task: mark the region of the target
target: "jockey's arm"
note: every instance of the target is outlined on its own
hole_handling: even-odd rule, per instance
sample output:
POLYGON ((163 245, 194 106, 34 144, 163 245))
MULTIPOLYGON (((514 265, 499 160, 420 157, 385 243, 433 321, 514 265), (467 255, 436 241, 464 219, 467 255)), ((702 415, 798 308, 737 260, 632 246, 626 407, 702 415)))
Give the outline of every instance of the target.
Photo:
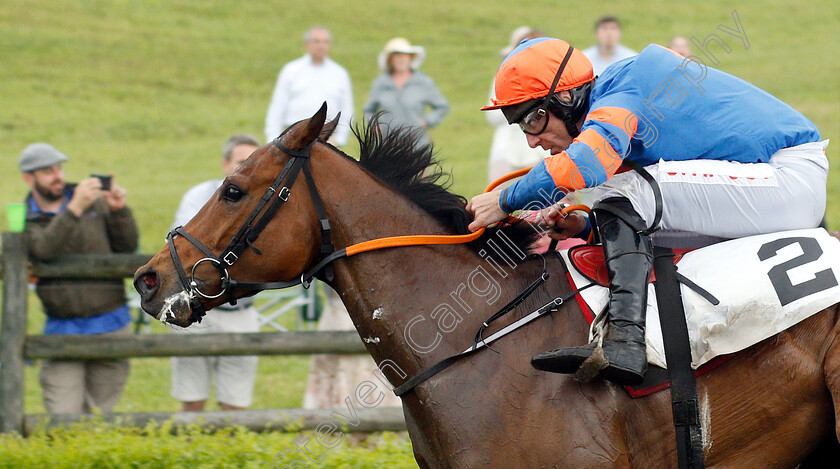
POLYGON ((594 187, 606 182, 618 169, 624 158, 630 152, 630 141, 636 130, 636 121, 631 112, 623 108, 610 106, 596 109, 588 114, 583 124, 581 132, 566 149, 547 158, 533 167, 526 175, 500 193, 500 207, 508 213, 521 209, 531 208, 537 205, 544 206, 548 200, 557 200, 557 192, 566 194, 579 189, 594 187))
MULTIPOLYGON (((618 107, 603 107, 591 111, 587 116, 580 133, 566 150, 551 156, 534 166, 526 175, 504 190, 497 190, 474 197, 466 206, 467 210, 475 216, 468 228, 473 231, 501 220, 516 210, 543 208, 549 200, 556 200, 555 193, 567 194, 578 189, 600 185, 613 175, 630 149, 630 141, 636 130, 636 121, 629 110, 618 107)), ((561 230, 563 237, 576 226, 580 227, 580 216, 560 223, 572 225, 561 230)))

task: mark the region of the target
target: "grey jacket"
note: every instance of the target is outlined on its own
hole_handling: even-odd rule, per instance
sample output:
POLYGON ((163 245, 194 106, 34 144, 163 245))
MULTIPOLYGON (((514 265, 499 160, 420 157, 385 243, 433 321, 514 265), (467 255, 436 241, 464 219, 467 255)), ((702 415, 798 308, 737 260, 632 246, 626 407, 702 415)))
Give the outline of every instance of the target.
POLYGON ((387 134, 389 130, 398 126, 406 126, 420 128, 422 120, 430 128, 439 124, 449 111, 449 103, 440 92, 431 78, 422 72, 414 71, 412 75, 401 90, 397 88, 389 73, 384 73, 378 76, 373 82, 368 99, 363 108, 366 120, 378 111, 386 111, 380 119, 382 134, 387 134))

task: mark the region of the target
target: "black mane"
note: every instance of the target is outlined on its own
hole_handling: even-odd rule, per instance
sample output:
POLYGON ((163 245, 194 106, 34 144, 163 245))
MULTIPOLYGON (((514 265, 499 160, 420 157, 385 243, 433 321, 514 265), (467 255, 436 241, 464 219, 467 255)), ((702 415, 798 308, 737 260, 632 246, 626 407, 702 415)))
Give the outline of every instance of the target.
MULTIPOLYGON (((436 158, 433 145, 429 143, 425 143, 419 130, 404 127, 391 129, 384 137, 379 130, 379 113, 363 127, 356 125, 352 130, 360 144, 359 164, 367 171, 423 209, 454 234, 469 234, 468 226, 473 218, 465 208, 467 200, 463 197, 448 190, 452 183, 451 174, 445 172, 436 158)), ((525 223, 519 222, 488 230, 473 246, 478 244, 485 238, 500 230, 519 247, 525 250, 536 240, 536 230, 525 223)))

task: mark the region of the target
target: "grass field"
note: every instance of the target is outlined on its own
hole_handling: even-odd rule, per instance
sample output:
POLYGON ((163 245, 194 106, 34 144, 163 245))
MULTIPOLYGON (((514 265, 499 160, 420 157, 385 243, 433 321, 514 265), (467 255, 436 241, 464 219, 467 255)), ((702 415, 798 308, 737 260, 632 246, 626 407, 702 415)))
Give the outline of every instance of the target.
MULTIPOLYGON (((94 172, 111 172, 129 191, 129 201, 141 225, 141 252, 158 251, 182 193, 194 184, 219 175, 220 144, 232 133, 249 132, 261 137, 265 113, 279 67, 302 54, 301 36, 309 26, 320 23, 333 31, 332 58, 347 68, 353 82, 357 112, 364 102, 376 70, 376 56, 389 37, 404 36, 428 49, 424 71, 434 78, 452 106, 450 114, 432 134, 445 165, 454 174, 454 191, 469 196, 483 189, 492 129, 477 108, 484 104, 499 58, 496 52, 506 44, 510 31, 522 24, 534 25, 583 49, 593 43, 592 23, 600 14, 611 13, 623 19, 624 44, 639 51, 649 43, 665 43, 675 34, 702 39, 715 32, 726 39, 733 51, 714 50, 722 69, 750 81, 799 109, 819 126, 824 137, 835 140, 828 157, 835 164, 840 135, 840 4, 832 0, 792 4, 781 0, 729 2, 717 0, 701 2, 586 2, 587 8, 574 10, 556 2, 462 1, 288 1, 232 2, 220 0, 183 1, 3 0, 0 4, 0 157, 0 201, 19 202, 26 191, 17 171, 17 155, 29 142, 50 141, 72 159, 64 168, 72 181, 94 172), (732 11, 736 10, 749 41, 749 47, 717 29, 718 25, 733 27, 732 11)), ((308 363, 307 357, 262 358, 254 408, 299 407, 308 363)), ((132 376, 117 411, 176 411, 178 403, 169 398, 169 361, 164 359, 133 360, 132 376)), ((840 229, 840 177, 835 166, 831 168, 827 217, 830 228, 840 229)), ((26 412, 43 412, 34 367, 27 374, 26 412)), ((30 332, 37 333, 44 323, 36 300, 32 297, 30 332)), ((349 144, 346 152, 355 155, 355 145, 349 144)), ((355 467, 349 462, 329 467, 355 467)))

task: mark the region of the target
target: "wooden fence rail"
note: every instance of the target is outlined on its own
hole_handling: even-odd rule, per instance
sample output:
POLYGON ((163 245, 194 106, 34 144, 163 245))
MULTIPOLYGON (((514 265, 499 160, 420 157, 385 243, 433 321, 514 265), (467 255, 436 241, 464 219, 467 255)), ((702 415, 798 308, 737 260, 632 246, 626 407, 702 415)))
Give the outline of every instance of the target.
POLYGON ((231 411, 132 413, 111 413, 100 416, 84 415, 58 415, 32 414, 24 416, 23 435, 30 435, 36 428, 65 426, 85 420, 101 420, 113 425, 146 427, 150 423, 162 424, 171 420, 173 433, 188 425, 197 425, 204 430, 212 430, 236 425, 240 425, 257 432, 268 431, 295 431, 314 430, 317 426, 326 422, 336 423, 343 431, 363 433, 382 431, 406 431, 406 426, 402 409, 397 407, 366 408, 355 408, 352 415, 348 409, 276 409, 231 411))
POLYGON ((356 331, 309 331, 305 332, 191 334, 167 334, 97 337, 82 335, 50 335, 28 336, 24 343, 24 354, 29 358, 68 359, 95 359, 141 357, 247 355, 278 355, 323 353, 336 354, 358 354, 366 351, 356 331))
MULTIPOLYGON (((324 331, 221 334, 171 334, 122 336, 117 337, 78 335, 26 335, 28 280, 30 275, 42 278, 130 278, 137 268, 152 258, 147 254, 72 255, 54 262, 29 265, 27 260, 24 233, 2 233, 1 274, 3 278, 3 312, 0 330, 0 431, 26 434, 46 420, 48 426, 63 425, 88 418, 80 415, 25 415, 23 405, 24 359, 95 359, 140 357, 309 354, 317 353, 344 354, 366 353, 356 331, 324 331)), ((163 422, 171 419, 177 424, 197 423, 207 428, 231 425, 243 425, 254 430, 284 430, 289 428, 312 429, 320 423, 330 419, 331 410, 278 409, 231 412, 199 412, 108 414, 103 417, 107 421, 123 425, 144 425, 152 420, 163 422)), ((360 425, 347 427, 347 431, 405 430, 405 425, 400 408, 359 410, 360 425)))
MULTIPOLYGON (((136 269, 148 262, 153 256, 148 254, 101 254, 79 255, 66 255, 57 261, 38 263, 31 265, 31 276, 42 278, 127 278, 133 276, 136 269)), ((6 246, 6 235, 11 240, 17 240, 23 244, 22 235, 15 233, 5 233, 3 238, 4 252, 2 258, 5 259, 7 250, 13 250, 13 246, 6 246)), ((25 246, 22 244, 14 250, 24 254, 24 267, 26 266, 25 253, 25 246)), ((4 276, 7 269, 3 261, 3 267, 0 271, 0 277, 4 276)))

